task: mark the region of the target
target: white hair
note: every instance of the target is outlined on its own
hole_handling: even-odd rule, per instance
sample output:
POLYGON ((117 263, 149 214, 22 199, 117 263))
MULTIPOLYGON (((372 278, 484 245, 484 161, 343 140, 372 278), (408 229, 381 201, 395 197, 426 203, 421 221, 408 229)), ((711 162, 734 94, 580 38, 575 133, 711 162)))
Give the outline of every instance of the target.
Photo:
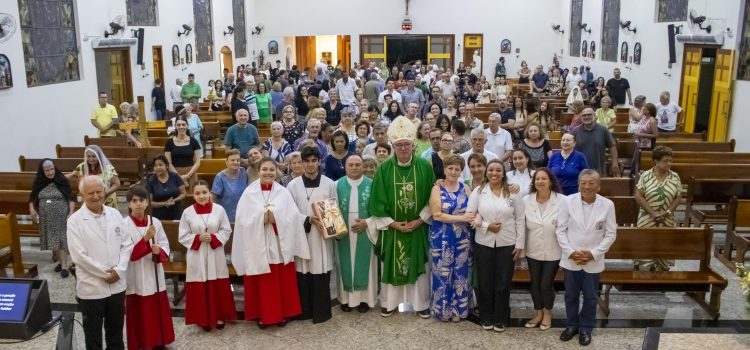
POLYGON ((481 136, 486 138, 485 134, 483 129, 472 129, 470 136, 473 138, 473 137, 481 135, 481 136))
POLYGON ((493 119, 498 119, 496 120, 501 121, 501 115, 498 113, 493 113, 489 115, 488 120, 493 119))
POLYGON ((87 184, 90 183, 94 183, 98 184, 102 186, 102 190, 104 191, 105 187, 103 182, 101 178, 98 176, 92 175, 88 175, 80 179, 79 184, 79 193, 84 193, 84 189, 87 184))

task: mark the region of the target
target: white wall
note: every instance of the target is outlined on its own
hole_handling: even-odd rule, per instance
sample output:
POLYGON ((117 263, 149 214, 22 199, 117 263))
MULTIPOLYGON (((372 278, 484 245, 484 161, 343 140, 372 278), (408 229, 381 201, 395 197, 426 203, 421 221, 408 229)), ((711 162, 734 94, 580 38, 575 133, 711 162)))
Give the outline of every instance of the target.
MULTIPOLYGON (((565 37, 552 31, 549 24, 561 22, 562 1, 538 0, 514 1, 468 1, 457 6, 457 2, 450 0, 432 0, 428 1, 411 1, 409 13, 413 24, 412 34, 455 34, 455 66, 463 57, 463 33, 484 33, 484 59, 483 66, 485 75, 492 75, 500 54, 500 42, 506 38, 512 41, 512 54, 505 55, 509 74, 515 75, 521 60, 525 59, 530 62, 549 62, 554 52, 558 53, 565 37), (515 48, 521 48, 520 56, 516 57, 515 48), (530 25, 533 11, 533 22, 541 25, 530 25)), ((271 39, 283 43, 285 36, 306 35, 351 35, 351 62, 360 62, 359 53, 360 49, 359 36, 365 34, 402 34, 401 25, 405 9, 403 0, 383 0, 376 3, 368 0, 319 0, 312 3, 306 0, 284 0, 283 5, 286 10, 280 15, 279 2, 256 0, 256 16, 265 27, 265 31, 259 36, 254 37, 256 47, 267 52, 267 44, 271 39), (326 14, 321 16, 311 15, 311 10, 326 14)), ((265 56, 270 60, 285 59, 285 50, 280 50, 279 55, 265 56)))
MULTIPOLYGON (((54 145, 59 144, 74 146, 83 145, 83 135, 96 135, 95 129, 90 125, 89 118, 91 110, 96 104, 97 86, 94 51, 92 47, 92 40, 83 40, 87 35, 100 37, 113 18, 126 13, 125 0, 109 0, 105 1, 77 0, 76 14, 80 53, 79 60, 81 80, 72 82, 28 88, 25 81, 25 71, 20 30, 9 40, 0 45, 0 51, 11 60, 14 88, 0 91, 0 109, 11 132, 7 132, 0 143, 4 152, 0 153, 0 171, 18 171, 17 156, 22 155, 29 157, 54 157, 54 145)), ((225 45, 234 51, 234 40, 232 36, 225 37, 221 34, 232 21, 231 1, 213 0, 214 62, 199 63, 194 59, 193 64, 173 67, 171 63, 171 49, 173 44, 178 44, 183 58, 185 44, 189 42, 195 47, 195 35, 177 37, 177 31, 183 23, 193 22, 192 1, 180 0, 159 0, 159 27, 145 27, 144 57, 145 71, 136 65, 136 46, 131 47, 133 97, 144 96, 146 101, 145 111, 150 111, 150 93, 153 83, 151 46, 162 45, 164 60, 164 71, 167 91, 178 77, 185 78, 190 71, 196 75, 196 81, 203 85, 210 79, 215 79, 221 75, 219 50, 225 45)), ((0 1, 0 12, 11 14, 18 19, 17 1, 0 1)), ((248 28, 254 21, 253 0, 246 0, 246 24, 248 28)), ((248 43, 248 58, 234 59, 233 64, 237 65, 251 62, 253 46, 248 43)), ((129 29, 124 37, 130 37, 129 29)), ((149 112, 149 120, 155 116, 149 112)))
MULTIPOLYGON (((636 35, 624 29, 620 29, 617 62, 605 62, 601 60, 602 0, 583 0, 583 22, 588 24, 592 30, 591 34, 582 31, 582 40, 595 41, 597 46, 596 58, 592 60, 569 56, 567 41, 564 46, 565 55, 560 64, 566 67, 585 65, 591 66, 595 77, 603 76, 607 79, 611 78, 613 69, 618 66, 622 71, 622 75, 630 81, 633 97, 641 94, 647 97, 647 101, 656 102, 661 91, 670 91, 673 101, 679 102, 680 83, 682 68, 684 45, 676 41, 676 54, 677 62, 668 68, 667 23, 656 23, 655 18, 656 0, 630 0, 621 2, 620 21, 630 20, 637 29, 636 35), (640 65, 620 63, 619 47, 623 41, 627 41, 629 46, 629 56, 632 56, 635 43, 642 42, 642 60, 640 65)), ((739 27, 740 0, 711 1, 707 0, 689 0, 689 8, 710 19, 705 23, 713 26, 712 35, 731 27, 733 38, 726 34, 723 49, 737 49, 739 27)), ((750 82, 737 81, 734 86, 734 98, 730 123, 729 137, 737 140, 737 151, 750 151, 750 138, 741 137, 742 130, 750 129, 750 122, 743 111, 750 110, 750 102, 746 97, 750 95, 750 82)), ((570 0, 566 0, 563 6, 565 17, 562 21, 566 31, 566 40, 568 34, 570 18, 570 0)), ((677 25, 683 25, 683 33, 692 33, 686 22, 673 22, 677 25)))

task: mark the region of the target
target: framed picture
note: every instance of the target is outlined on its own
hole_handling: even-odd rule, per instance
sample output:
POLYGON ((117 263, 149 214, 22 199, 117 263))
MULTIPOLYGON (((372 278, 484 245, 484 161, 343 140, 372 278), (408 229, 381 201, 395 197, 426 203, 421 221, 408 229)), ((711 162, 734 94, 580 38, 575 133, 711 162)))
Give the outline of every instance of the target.
POLYGON ((596 47, 594 40, 590 41, 589 50, 589 55, 591 59, 595 59, 595 55, 596 47))
POLYGON ((504 39, 501 43, 501 54, 507 54, 511 53, 511 41, 508 39, 504 39))
POLYGON ((186 64, 191 64, 193 60, 193 48, 191 44, 186 44, 185 51, 185 60, 186 64))
POLYGON ((268 46, 268 50, 269 54, 278 54, 278 42, 274 40, 273 40, 269 42, 268 46))
POLYGON ((628 56, 629 46, 627 42, 622 42, 621 47, 621 62, 623 63, 627 63, 628 61, 628 56))
POLYGON ((0 90, 5 89, 10 89, 13 85, 11 66, 10 61, 5 54, 0 54, 0 90))
POLYGON ((588 42, 584 40, 581 44, 581 57, 585 57, 584 58, 588 56, 588 42))
POLYGON ((178 66, 180 63, 180 50, 178 46, 179 45, 173 45, 172 50, 172 56, 173 66, 178 66))
POLYGON ((640 65, 641 61, 641 55, 642 49, 641 44, 642 43, 638 42, 634 45, 633 58, 633 63, 637 65, 640 65))

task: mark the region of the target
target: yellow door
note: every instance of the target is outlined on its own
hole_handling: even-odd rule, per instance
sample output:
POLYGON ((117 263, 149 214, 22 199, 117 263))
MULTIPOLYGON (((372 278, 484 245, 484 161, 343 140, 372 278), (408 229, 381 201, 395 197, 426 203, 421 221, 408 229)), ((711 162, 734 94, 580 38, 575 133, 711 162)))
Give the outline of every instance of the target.
POLYGON ((119 51, 110 51, 110 64, 111 84, 112 84, 109 98, 114 104, 114 106, 119 106, 123 101, 127 101, 127 98, 125 90, 124 64, 122 58, 122 53, 119 51))
POLYGON ((694 131, 698 93, 701 60, 702 54, 702 49, 693 47, 685 47, 684 55, 683 72, 682 90, 680 98, 680 105, 684 109, 685 117, 684 132, 692 132, 694 131))
POLYGON ((729 122, 732 81, 734 50, 718 49, 716 55, 714 79, 712 97, 711 108, 708 131, 708 141, 718 142, 722 142, 726 141, 729 122))

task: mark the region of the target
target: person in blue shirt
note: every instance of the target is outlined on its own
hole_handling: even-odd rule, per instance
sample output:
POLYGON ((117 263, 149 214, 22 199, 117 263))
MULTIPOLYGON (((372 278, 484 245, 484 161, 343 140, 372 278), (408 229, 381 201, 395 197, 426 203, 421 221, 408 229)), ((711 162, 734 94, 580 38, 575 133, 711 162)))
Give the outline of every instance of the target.
POLYGON ((213 181, 211 189, 212 201, 223 206, 231 223, 235 221, 236 210, 239 200, 249 183, 249 179, 247 175, 246 169, 240 166, 241 159, 239 150, 235 149, 231 149, 226 151, 226 161, 227 167, 216 175, 213 181))
POLYGON ((241 155, 246 155, 250 148, 256 146, 260 146, 259 137, 257 129, 253 125, 248 123, 249 117, 249 112, 243 108, 236 111, 235 116, 237 120, 237 124, 230 126, 225 135, 224 142, 225 146, 230 149, 238 149, 241 155))
POLYGON ((584 154, 575 150, 575 136, 570 133, 565 133, 561 139, 561 151, 553 154, 549 159, 548 168, 552 171, 559 181, 563 194, 568 195, 578 192, 578 178, 581 171, 588 168, 588 163, 584 154))
POLYGON ((351 154, 348 150, 349 139, 347 134, 341 130, 336 130, 333 135, 330 142, 331 146, 331 151, 324 159, 323 163, 324 171, 324 175, 334 181, 335 181, 346 175, 345 168, 346 160, 351 154))

